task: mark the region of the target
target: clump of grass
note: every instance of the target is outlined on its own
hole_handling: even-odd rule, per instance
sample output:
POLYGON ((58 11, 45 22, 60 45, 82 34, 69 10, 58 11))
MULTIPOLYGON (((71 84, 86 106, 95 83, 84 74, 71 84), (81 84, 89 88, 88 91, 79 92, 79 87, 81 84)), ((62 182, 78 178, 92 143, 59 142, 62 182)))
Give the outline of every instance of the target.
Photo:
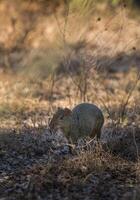
MULTIPOLYGON (((117 157, 115 157, 108 153, 105 153, 102 149, 98 147, 95 151, 90 151, 82 152, 82 154, 79 154, 72 158, 67 158, 64 160, 60 160, 56 163, 51 163, 46 166, 38 166, 40 167, 34 166, 31 170, 27 170, 24 173, 25 180, 28 182, 27 178, 30 174, 30 184, 28 184, 28 188, 26 190, 26 195, 30 195, 30 197, 34 197, 38 194, 42 197, 47 194, 48 195, 52 194, 53 195, 56 190, 58 196, 58 200, 63 198, 61 197, 73 195, 75 197, 81 197, 81 192, 84 197, 94 195, 99 195, 99 191, 103 189, 102 193, 100 193, 100 196, 107 192, 109 196, 113 195, 109 188, 104 185, 107 180, 110 181, 109 187, 111 187, 111 184, 115 184, 115 187, 118 187, 123 184, 122 188, 125 192, 130 184, 133 189, 136 184, 136 169, 134 164, 123 160, 117 157), (96 188, 93 194, 93 190, 89 195, 90 186, 96 188), (104 190, 105 188, 108 189, 106 192, 104 190), (76 192, 78 189, 78 193, 76 192)), ((25 190, 24 192, 19 194, 20 198, 24 194, 25 190)), ((20 174, 21 178, 23 176, 20 174)))

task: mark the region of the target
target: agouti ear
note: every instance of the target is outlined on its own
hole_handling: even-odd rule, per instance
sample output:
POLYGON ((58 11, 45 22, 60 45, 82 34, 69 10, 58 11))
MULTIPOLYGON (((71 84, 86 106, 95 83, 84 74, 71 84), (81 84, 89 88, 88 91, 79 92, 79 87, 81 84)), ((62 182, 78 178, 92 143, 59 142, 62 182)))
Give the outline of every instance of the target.
POLYGON ((63 110, 60 106, 59 108, 58 106, 57 111, 59 111, 63 110))
POLYGON ((64 116, 66 116, 70 115, 72 111, 70 109, 66 108, 64 110, 64 116))

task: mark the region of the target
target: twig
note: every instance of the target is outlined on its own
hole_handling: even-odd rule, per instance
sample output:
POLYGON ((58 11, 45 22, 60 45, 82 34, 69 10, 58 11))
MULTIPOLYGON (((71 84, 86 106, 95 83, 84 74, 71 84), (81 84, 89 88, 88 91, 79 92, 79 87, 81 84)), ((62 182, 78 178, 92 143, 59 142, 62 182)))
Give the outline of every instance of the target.
POLYGON ((139 152, 138 147, 136 142, 135 131, 133 126, 132 136, 133 134, 133 140, 136 150, 137 161, 139 161, 139 152))
POLYGON ((126 111, 126 108, 133 93, 140 79, 140 71, 137 76, 137 78, 133 86, 129 92, 124 103, 123 102, 121 106, 122 110, 121 108, 120 118, 122 122, 126 111))

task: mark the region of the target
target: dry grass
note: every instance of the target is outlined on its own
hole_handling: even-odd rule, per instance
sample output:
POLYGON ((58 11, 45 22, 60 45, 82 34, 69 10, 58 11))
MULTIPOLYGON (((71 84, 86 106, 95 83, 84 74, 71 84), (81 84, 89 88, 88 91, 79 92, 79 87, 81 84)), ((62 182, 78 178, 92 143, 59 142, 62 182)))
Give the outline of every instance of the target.
POLYGON ((94 15, 89 15, 84 19, 82 15, 78 16, 68 12, 64 19, 60 13, 56 16, 50 16, 47 18, 49 26, 45 29, 46 19, 42 14, 39 19, 40 27, 34 32, 30 32, 24 43, 29 46, 30 50, 23 60, 22 70, 16 74, 12 73, 0 73, 0 165, 0 197, 4 199, 46 199, 51 199, 104 199, 108 200, 123 199, 138 199, 140 180, 139 174, 140 170, 140 162, 139 158, 140 154, 140 104, 139 106, 140 92, 139 57, 139 36, 140 30, 138 21, 128 18, 128 11, 117 9, 115 15, 110 12, 106 17, 100 12, 100 16, 94 15), (100 144, 91 144, 85 148, 81 147, 77 147, 71 152, 67 146, 64 136, 57 133, 54 134, 47 130, 49 121, 57 107, 67 107, 72 108, 77 104, 84 101, 91 102, 97 105, 102 109, 105 119, 101 140, 100 144), (44 31, 45 37, 40 34, 44 31), (44 46, 47 42, 48 46, 44 46))
POLYGON ((106 78, 104 72, 93 71, 88 78, 87 91, 84 95, 88 101, 97 104, 103 111, 105 118, 105 122, 102 134, 102 140, 100 145, 95 146, 89 145, 86 150, 82 148, 70 152, 62 141, 57 139, 46 130, 49 119, 58 106, 67 107, 71 108, 76 104, 81 102, 81 94, 75 82, 78 76, 72 78, 67 76, 49 77, 43 80, 35 81, 28 78, 24 80, 22 76, 14 77, 8 76, 3 74, 1 79, 0 118, 1 122, 0 127, 0 146, 1 148, 0 155, 2 162, 1 187, 0 185, 1 197, 5 197, 10 194, 11 198, 22 199, 42 199, 47 195, 49 199, 64 199, 68 197, 76 199, 84 199, 91 196, 96 199, 112 199, 119 198, 125 199, 132 198, 136 199, 139 194, 139 155, 140 150, 139 123, 140 119, 139 94, 140 81, 136 82, 138 72, 136 68, 126 73, 109 74, 106 78), (125 111, 121 119, 122 106, 125 106, 125 111))
POLYGON ((83 152, 77 155, 73 158, 68 158, 64 161, 59 158, 56 163, 50 164, 46 166, 35 166, 28 170, 24 170, 24 171, 11 176, 8 178, 12 189, 10 193, 11 197, 16 197, 16 199, 24 198, 25 199, 34 199, 43 198, 47 195, 48 199, 63 199, 67 198, 81 199, 85 199, 89 197, 104 199, 121 198, 123 199, 126 195, 131 199, 134 195, 138 195, 138 190, 136 186, 139 181, 137 174, 139 172, 136 164, 122 160, 121 159, 103 151, 102 149, 98 148, 94 152, 90 151, 83 152), (16 185, 20 189, 16 191, 16 185), (20 181, 22 177, 22 184, 20 181))

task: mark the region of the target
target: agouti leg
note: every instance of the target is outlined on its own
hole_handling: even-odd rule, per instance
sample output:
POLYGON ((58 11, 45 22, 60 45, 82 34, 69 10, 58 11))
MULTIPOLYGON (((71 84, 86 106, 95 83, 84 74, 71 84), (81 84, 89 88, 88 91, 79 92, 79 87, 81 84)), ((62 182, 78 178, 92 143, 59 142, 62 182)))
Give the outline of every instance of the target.
POLYGON ((98 130, 97 135, 97 141, 99 141, 101 136, 101 130, 98 130))
POLYGON ((69 138, 68 141, 67 145, 69 148, 70 153, 73 154, 74 148, 75 150, 75 145, 72 140, 73 139, 69 138))
POLYGON ((97 140, 100 140, 101 132, 102 131, 96 128, 95 127, 92 131, 92 135, 91 133, 90 137, 93 138, 96 136, 97 140))

